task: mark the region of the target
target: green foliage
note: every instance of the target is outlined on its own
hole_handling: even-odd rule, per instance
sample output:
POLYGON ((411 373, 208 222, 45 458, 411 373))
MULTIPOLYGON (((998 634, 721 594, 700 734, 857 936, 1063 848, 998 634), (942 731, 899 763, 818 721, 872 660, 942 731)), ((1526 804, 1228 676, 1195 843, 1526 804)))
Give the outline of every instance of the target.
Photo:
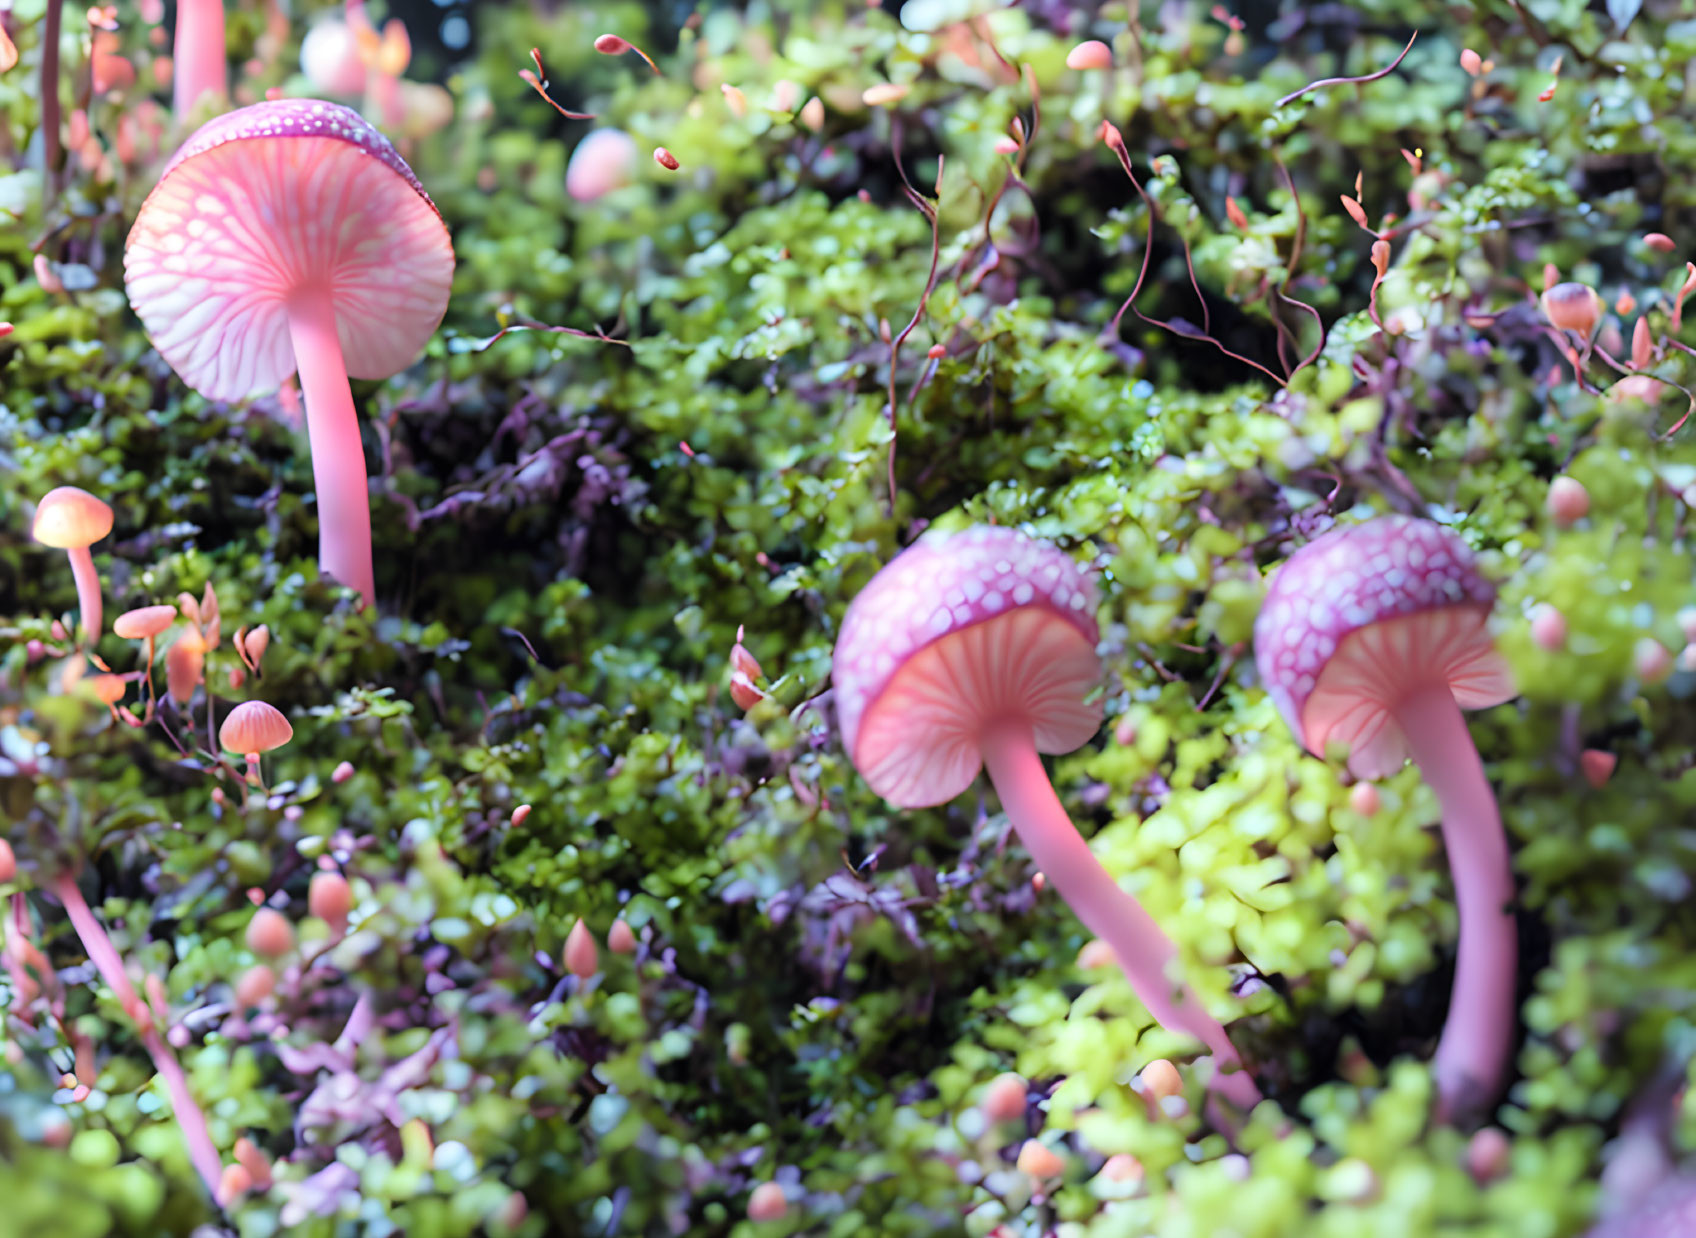
MULTIPOLYGON (((1201 4, 1071 7, 785 2, 702 10, 679 28, 635 5, 475 4, 475 53, 450 53, 416 29, 412 77, 448 86, 456 116, 409 155, 451 226, 458 263, 448 320, 417 366, 354 391, 365 418, 380 604, 373 613, 317 576, 312 468, 283 400, 213 403, 189 391, 151 348, 123 297, 122 238, 175 138, 142 86, 90 99, 83 12, 65 10, 63 112, 84 108, 94 136, 47 185, 39 83, 45 4, 19 0, 4 21, 22 56, 0 87, 0 437, 0 810, 18 859, 7 959, 33 941, 58 977, 34 1003, 9 967, 0 1094, 0 1190, 18 1235, 183 1234, 214 1218, 241 1236, 568 1234, 1492 1235, 1549 1238, 1583 1231, 1624 1105, 1692 1055, 1693 669, 1644 683, 1633 658, 1644 638, 1684 649, 1696 452, 1682 417, 1693 376, 1675 319, 1681 264, 1639 240, 1689 220, 1694 149, 1680 110, 1696 27, 1652 6, 1625 33, 1577 3, 1475 14, 1425 3, 1260 9, 1236 35, 1201 4), (1106 865, 1164 926, 1273 1098, 1227 1139, 1190 1078, 1187 1112, 1151 1117, 1136 1072, 1195 1048, 1155 1027, 1116 971, 1081 965, 1082 928, 1033 875, 991 797, 901 814, 868 793, 837 744, 827 684, 835 627, 853 594, 922 527, 993 520, 1054 540, 1101 570, 1108 728, 1053 768, 1060 795, 1106 865), (1527 993, 1513 1086, 1493 1120, 1513 1137, 1505 1173, 1475 1182, 1464 1135, 1434 1120, 1426 1062, 1444 1011, 1456 918, 1431 795, 1411 768, 1384 782, 1375 816, 1354 809, 1341 763, 1303 756, 1258 686, 1249 644, 1264 571, 1330 521, 1414 510, 1456 526, 1503 585, 1496 624, 1523 696, 1472 721, 1516 853, 1527 993), (214 589, 223 624, 194 703, 139 729, 61 681, 74 586, 63 556, 27 538, 35 498, 77 484, 114 506, 115 533, 95 548, 109 615, 214 589), (200 1186, 133 1021, 93 972, 46 881, 73 870, 133 973, 157 978, 191 1087, 226 1162, 244 1135, 274 1161, 276 1184, 219 1210, 200 1186), (1610 397, 1618 372, 1593 352, 1577 371, 1534 307, 1546 262, 1649 315, 1664 401, 1610 397), (634 183, 588 204, 563 191, 568 153, 591 125, 562 120, 517 74, 538 47, 556 100, 630 131, 644 153, 634 183), (253 697, 282 708, 296 729, 251 794, 201 752, 212 714, 253 697), (240 1005, 253 893, 289 914, 300 940, 259 1009, 240 1005), (1044 1097, 1027 1130, 985 1130, 977 1095, 1003 1070, 1020 1070, 1044 1097), (346 936, 308 913, 308 882, 322 866, 347 874, 354 904, 346 936), (1591 517, 1563 532, 1543 513, 1549 481, 1563 471, 1589 487, 1591 517), (768 696, 745 713, 730 701, 727 656, 742 627, 768 696), (593 981, 568 976, 559 954, 580 917, 602 943, 593 981), (1039 1184, 1012 1164, 1028 1135, 1062 1155, 1063 1178, 1039 1184), (233 681, 237 627, 269 629, 262 676, 233 681), (1368 236, 1338 204, 1356 192, 1392 255, 1376 287, 1368 236), (1074 36, 1112 40, 1111 74, 1065 68, 1074 36), (665 75, 591 49, 611 29, 659 55, 665 75), (1526 619, 1543 602, 1568 619, 1564 649, 1537 648, 1526 619), (1422 30, 1396 73, 1280 99, 1312 81, 1386 66, 1422 30), (782 1183, 788 1218, 747 1222, 748 1192, 782 1183), (1586 747, 1619 757, 1602 788, 1579 775, 1586 747), (1116 123, 1144 197, 1098 136, 1116 123), (1110 1154, 1137 1157, 1140 1184, 1098 1173, 1110 1154), (633 956, 605 946, 615 916, 636 931, 633 956), (883 81, 910 87, 892 107, 862 102, 883 81), (1458 64, 1468 45, 1495 63, 1476 79, 1458 64), (1025 150, 994 150, 1017 116, 1025 150), (42 287, 38 254, 70 291, 42 287)), ((244 92, 308 89, 293 71, 306 13, 278 40, 255 5, 230 5, 229 52, 244 92)), ((118 5, 118 47, 152 81, 144 6, 118 5)), ((1623 363, 1636 311, 1610 310, 1597 347, 1623 363)), ((107 629, 98 653, 125 674, 142 655, 107 629)))

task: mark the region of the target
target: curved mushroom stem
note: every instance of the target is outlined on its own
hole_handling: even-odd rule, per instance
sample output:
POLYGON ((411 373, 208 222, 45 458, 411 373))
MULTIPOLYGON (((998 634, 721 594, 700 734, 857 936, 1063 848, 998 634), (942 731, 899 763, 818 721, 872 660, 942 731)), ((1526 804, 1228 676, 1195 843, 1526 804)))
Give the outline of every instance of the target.
POLYGON ((211 93, 221 99, 227 92, 225 17, 222 0, 179 0, 173 51, 173 107, 178 124, 185 122, 204 94, 211 93))
POLYGON ((338 335, 334 309, 327 288, 302 289, 289 303, 289 328, 304 399, 320 524, 320 569, 342 584, 358 590, 367 605, 374 605, 374 576, 371 547, 368 484, 359 428, 338 335))
POLYGON ((1206 1012, 1187 985, 1178 986, 1167 974, 1177 949, 1140 904, 1107 873, 1075 828, 1053 790, 1037 752, 1029 723, 1020 718, 991 726, 981 738, 982 754, 992 783, 1019 837, 1042 871, 1090 931, 1110 944, 1133 990, 1160 1026, 1197 1038, 1212 1051, 1219 1067, 1212 1086, 1244 1110, 1259 1102, 1260 1092, 1245 1070, 1224 1071, 1224 1066, 1240 1066, 1240 1059, 1221 1024, 1206 1012))
POLYGON ((90 550, 86 547, 74 547, 67 551, 78 593, 81 621, 90 649, 99 643, 103 619, 103 604, 100 581, 93 562, 90 550))
POLYGON ((1438 798, 1442 812, 1442 832, 1452 872, 1459 915, 1457 963, 1450 1009, 1437 1047, 1433 1067, 1441 1108, 1450 1117, 1484 1107, 1499 1094, 1508 1061, 1515 1019, 1517 936, 1512 911, 1514 891, 1509 855, 1497 805, 1461 713, 1446 684, 1416 693, 1395 708, 1394 714, 1423 777, 1438 798))
POLYGON ((136 1023, 139 1035, 165 1085, 192 1162, 211 1194, 216 1198, 222 1175, 222 1161, 207 1128, 204 1112, 194 1099, 181 1068, 155 1028, 148 1009, 130 981, 117 950, 85 900, 73 876, 66 872, 54 879, 52 885, 94 966, 136 1023))

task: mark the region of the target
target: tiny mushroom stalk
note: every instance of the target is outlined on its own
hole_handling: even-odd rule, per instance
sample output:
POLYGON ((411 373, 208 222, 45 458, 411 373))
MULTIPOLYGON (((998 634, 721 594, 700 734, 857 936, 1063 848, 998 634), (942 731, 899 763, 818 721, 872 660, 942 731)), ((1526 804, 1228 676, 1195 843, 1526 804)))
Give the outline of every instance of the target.
POLYGON ((304 398, 319 512, 321 569, 372 604, 375 592, 365 458, 349 378, 386 379, 413 362, 445 314, 455 260, 441 214, 388 140, 358 114, 340 105, 305 98, 263 101, 216 118, 192 135, 171 160, 137 215, 125 252, 127 294, 155 345, 184 381, 207 398, 232 400, 275 388, 297 370, 304 398))
POLYGON ((1145 910, 1107 873, 1074 827, 1048 780, 1039 753, 1069 753, 1089 740, 1101 726, 1102 704, 1088 698, 1101 679, 1094 584, 1067 554, 1005 527, 980 526, 953 535, 927 535, 888 564, 853 601, 844 619, 832 662, 841 733, 850 756, 873 790, 900 808, 942 805, 964 792, 984 767, 1016 832, 1038 866, 1088 929, 1111 945, 1135 993, 1160 1025, 1201 1040, 1223 1066, 1214 1079, 1222 1095, 1247 1108, 1260 1097, 1221 1025, 1174 975, 1177 950, 1145 910))
POLYGON ((1478 571, 1473 554, 1458 534, 1430 521, 1388 515, 1329 532, 1300 549, 1275 573, 1255 628, 1257 666, 1272 700, 1305 748, 1320 756, 1332 742, 1347 745, 1349 768, 1360 779, 1393 774, 1410 755, 1438 798, 1459 913, 1458 956, 1450 1011, 1436 1051, 1434 1073, 1442 1105, 1451 1115, 1474 1111, 1492 1101, 1502 1087, 1514 1026, 1517 946, 1510 858, 1495 799, 1460 711, 1497 705, 1516 695, 1509 671, 1485 628, 1496 590, 1478 571))
POLYGON ((173 103, 176 119, 180 125, 188 120, 203 97, 209 93, 221 101, 227 93, 227 65, 224 6, 221 0, 178 0, 172 63, 173 103))
POLYGON ((91 647, 99 641, 103 617, 103 604, 100 583, 88 548, 109 534, 113 525, 113 511, 107 504, 78 487, 64 486, 50 491, 38 503, 33 526, 33 538, 42 544, 67 551, 77 589, 82 627, 91 647))

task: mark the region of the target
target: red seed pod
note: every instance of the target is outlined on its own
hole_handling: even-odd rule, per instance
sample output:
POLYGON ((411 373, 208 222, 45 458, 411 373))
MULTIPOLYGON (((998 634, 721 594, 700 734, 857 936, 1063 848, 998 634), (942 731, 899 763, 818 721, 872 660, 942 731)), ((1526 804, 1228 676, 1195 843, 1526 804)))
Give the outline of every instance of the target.
POLYGON ((653 153, 654 160, 661 166, 671 171, 677 171, 680 166, 678 159, 667 149, 663 147, 656 147, 653 153))
POLYGON ((1371 249, 1371 260, 1380 280, 1386 278, 1390 256, 1390 246, 1388 242, 1381 239, 1375 241, 1371 249))
POLYGON ((933 344, 927 351, 927 357, 932 360, 942 359, 946 354, 946 349, 944 345, 940 344, 933 344))
POLYGON ((633 45, 621 37, 610 33, 599 35, 594 41, 594 49, 601 54, 610 55, 622 55, 632 50, 633 45))
POLYGON ((1633 330, 1631 361, 1633 368, 1646 369, 1653 359, 1653 340, 1646 317, 1639 317, 1633 330))
POLYGON ((1234 198, 1228 195, 1226 199, 1226 214, 1233 226, 1242 231, 1248 231, 1248 222, 1246 216, 1234 198))

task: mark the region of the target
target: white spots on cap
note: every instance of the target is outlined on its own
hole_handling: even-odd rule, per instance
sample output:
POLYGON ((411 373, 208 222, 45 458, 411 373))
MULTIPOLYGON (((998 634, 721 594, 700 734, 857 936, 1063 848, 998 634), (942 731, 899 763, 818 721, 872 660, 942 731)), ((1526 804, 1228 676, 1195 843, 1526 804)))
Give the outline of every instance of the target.
MULTIPOLYGON (((1083 649, 1092 663, 1098 634, 1094 616, 1096 593, 1090 576, 1063 551, 1002 526, 979 526, 951 535, 926 536, 887 565, 854 600, 845 617, 832 664, 837 707, 847 750, 854 755, 862 718, 903 673, 903 666, 925 648, 995 617, 1023 613, 1049 616, 1059 623, 1036 623, 1034 630, 1060 628, 1070 645, 1083 649)), ((1002 665, 1018 656, 1010 643, 988 644, 983 658, 1002 665)), ((1072 694, 1074 710, 1083 693, 1068 686, 1055 699, 1072 694)))
POLYGON ((453 269, 452 246, 438 212, 383 136, 349 109, 312 100, 280 100, 254 105, 215 119, 185 142, 140 211, 126 247, 126 284, 130 299, 158 350, 189 385, 211 398, 236 399, 273 389, 295 369, 287 315, 290 298, 301 288, 332 288, 345 364, 351 377, 386 378, 414 361, 445 313, 453 269))
MULTIPOLYGON (((1478 572, 1473 554, 1456 533, 1429 520, 1389 515, 1327 533, 1296 552, 1275 572, 1255 627, 1256 661, 1270 696, 1292 729, 1306 742, 1302 721, 1307 700, 1319 684, 1325 667, 1348 635, 1386 620, 1456 606, 1487 610, 1494 602, 1495 587, 1478 572)), ((1468 640, 1475 625, 1465 626, 1468 640)))

